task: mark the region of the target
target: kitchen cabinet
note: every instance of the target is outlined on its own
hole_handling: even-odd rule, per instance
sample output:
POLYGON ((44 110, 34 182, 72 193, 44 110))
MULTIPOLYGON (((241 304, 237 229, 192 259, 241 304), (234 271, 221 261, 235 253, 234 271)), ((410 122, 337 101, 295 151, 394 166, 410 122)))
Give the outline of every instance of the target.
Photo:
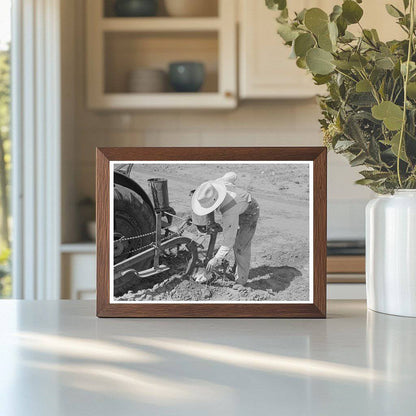
POLYGON ((62 285, 61 284, 62 291, 61 296, 63 299, 84 300, 95 299, 96 295, 96 266, 95 243, 76 243, 74 244, 61 244, 62 285))
POLYGON ((171 109, 185 109, 234 108, 237 104, 237 77, 236 60, 237 54, 236 35, 236 9, 234 0, 206 0, 217 3, 218 15, 203 17, 170 17, 162 13, 155 17, 118 17, 113 14, 112 0, 88 0, 86 4, 87 18, 87 43, 86 52, 87 74, 87 104, 89 109, 140 109, 144 108, 171 109), (128 92, 127 81, 130 73, 135 70, 152 69, 167 71, 170 63, 177 61, 195 61, 204 63, 206 77, 201 92, 183 93, 174 92, 169 86, 163 92, 147 93, 128 92))
MULTIPOLYGON (((276 32, 277 27, 275 18, 279 12, 268 10, 263 1, 239 0, 239 94, 242 99, 306 98, 315 96, 319 92, 319 88, 315 86, 310 75, 298 67, 293 59, 289 59, 290 49, 283 42, 276 32)), ((301 10, 306 7, 322 7, 323 2, 307 0, 294 0, 288 3, 291 10, 301 10)))
MULTIPOLYGON (((241 99, 270 99, 303 98, 312 97, 325 91, 324 87, 315 86, 310 75, 304 70, 297 67, 295 61, 289 58, 290 50, 276 33, 277 26, 275 18, 279 12, 268 10, 263 1, 239 0, 239 94, 241 99)), ((361 4, 364 10, 364 15, 361 23, 365 28, 377 28, 381 40, 387 40, 395 38, 403 38, 404 34, 385 9, 384 4, 374 1, 368 1, 361 4)), ((331 11, 334 4, 340 4, 340 1, 332 0, 292 0, 288 2, 290 12, 299 11, 304 8, 319 7, 327 12, 331 11)), ((391 3, 402 9, 402 0, 395 0, 391 3)), ((357 33, 360 29, 357 25, 348 27, 351 31, 357 33)))

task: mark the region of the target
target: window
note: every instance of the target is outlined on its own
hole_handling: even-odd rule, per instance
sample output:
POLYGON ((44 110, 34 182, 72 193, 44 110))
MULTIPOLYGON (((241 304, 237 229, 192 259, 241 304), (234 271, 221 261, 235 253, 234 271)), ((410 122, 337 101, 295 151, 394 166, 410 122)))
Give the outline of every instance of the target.
POLYGON ((12 289, 10 259, 11 248, 10 233, 11 220, 10 215, 10 175, 11 163, 10 114, 10 54, 11 32, 11 0, 0 0, 0 298, 6 298, 11 297, 12 289))

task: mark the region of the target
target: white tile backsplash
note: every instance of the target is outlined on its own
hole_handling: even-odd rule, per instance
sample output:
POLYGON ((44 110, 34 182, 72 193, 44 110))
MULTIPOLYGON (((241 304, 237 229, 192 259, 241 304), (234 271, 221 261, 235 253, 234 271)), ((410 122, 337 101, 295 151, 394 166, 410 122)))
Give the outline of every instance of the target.
POLYGON ((365 207, 368 201, 367 199, 349 199, 335 200, 331 198, 328 202, 328 231, 327 236, 328 240, 337 240, 341 239, 356 240, 364 239, 365 235, 365 207))
MULTIPOLYGON (((95 167, 95 146, 264 146, 312 146, 321 145, 322 137, 317 119, 319 118, 319 107, 314 100, 288 100, 286 101, 259 101, 242 103, 235 111, 179 111, 97 112, 89 111, 83 106, 77 109, 75 132, 77 151, 75 157, 74 173, 76 178, 77 199, 87 196, 94 197, 95 189, 94 175, 95 167)), ((364 234, 364 206, 372 194, 367 188, 355 185, 359 169, 351 169, 345 159, 330 152, 328 160, 328 238, 362 238, 364 234)))

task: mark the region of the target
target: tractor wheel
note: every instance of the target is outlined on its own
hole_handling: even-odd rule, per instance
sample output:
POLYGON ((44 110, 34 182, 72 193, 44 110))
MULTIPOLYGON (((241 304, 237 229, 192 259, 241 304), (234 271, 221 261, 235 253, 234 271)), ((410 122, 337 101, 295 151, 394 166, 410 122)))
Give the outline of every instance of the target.
MULTIPOLYGON (((144 201, 140 195, 130 189, 117 184, 114 187, 114 265, 132 256, 142 248, 153 242, 155 238, 154 234, 131 239, 127 238, 135 237, 150 233, 155 231, 155 215, 152 207, 144 201)), ((114 282, 114 295, 119 296, 127 292, 132 287, 132 276, 125 275, 126 279, 122 278, 114 282)), ((143 270, 151 266, 151 260, 147 260, 137 266, 137 270, 143 270)))

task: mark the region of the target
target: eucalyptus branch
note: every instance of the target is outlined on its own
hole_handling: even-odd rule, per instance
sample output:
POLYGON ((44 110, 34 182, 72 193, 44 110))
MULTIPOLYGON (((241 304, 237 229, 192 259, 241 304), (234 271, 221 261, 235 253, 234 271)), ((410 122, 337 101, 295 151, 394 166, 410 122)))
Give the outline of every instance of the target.
POLYGON ((369 82, 371 88, 372 94, 378 104, 380 103, 380 101, 378 93, 373 84, 369 78, 363 67, 362 66, 362 70, 360 72, 361 76, 366 80, 369 82))
MULTIPOLYGON (((395 87, 396 89, 397 80, 395 79, 393 83, 392 91, 391 92, 390 96, 389 98, 391 102, 392 100, 394 95, 395 87)), ((394 100, 393 102, 395 102, 394 100)))
POLYGON ((368 37, 364 31, 364 29, 362 25, 358 21, 358 26, 359 26, 364 37, 368 44, 371 46, 377 51, 377 45, 374 44, 372 40, 368 37))
POLYGON ((355 83, 357 83, 357 80, 354 78, 343 72, 337 68, 335 68, 335 71, 342 75, 351 80, 355 83))
POLYGON ((398 92, 396 94, 393 101, 395 103, 398 99, 403 90, 403 88, 400 88, 398 92))
POLYGON ((414 12, 415 14, 414 6, 415 0, 410 0, 410 26, 408 42, 408 47, 406 65, 406 69, 404 79, 404 84, 403 89, 404 95, 402 123, 399 142, 397 158, 397 171, 398 181, 401 188, 403 186, 402 182, 400 170, 400 158, 402 150, 404 138, 404 134, 406 125, 406 111, 408 99, 407 96, 407 86, 409 79, 409 71, 412 53, 413 48, 414 26, 414 12))
MULTIPOLYGON (((365 30, 361 22, 364 12, 360 1, 343 0, 342 5, 335 5, 331 14, 317 7, 305 9, 302 18, 293 20, 289 16, 286 8, 282 14, 280 22, 284 27, 278 32, 288 45, 293 43, 286 40, 297 36, 294 52, 298 58, 302 58, 305 69, 311 73, 319 84, 326 84, 329 95, 320 97, 320 102, 322 117, 321 122, 325 142, 334 144, 334 152, 347 156, 350 161, 354 160, 353 165, 367 166, 363 174, 367 186, 381 194, 392 193, 394 189, 416 187, 416 152, 415 147, 406 146, 408 140, 416 140, 416 134, 412 125, 416 112, 412 110, 416 108, 416 72, 412 68, 416 50, 415 15, 416 0, 404 0, 405 11, 403 17, 394 7, 387 7, 388 11, 406 34, 405 40, 391 40, 387 42, 379 40, 374 29, 365 30), (350 36, 346 29, 351 25, 362 29, 358 36, 350 36), (381 178, 379 173, 385 169, 390 175, 381 178), (334 24, 340 29, 337 34, 334 24)), ((286 0, 265 0, 270 8, 276 10, 276 5, 286 7, 286 0)))

